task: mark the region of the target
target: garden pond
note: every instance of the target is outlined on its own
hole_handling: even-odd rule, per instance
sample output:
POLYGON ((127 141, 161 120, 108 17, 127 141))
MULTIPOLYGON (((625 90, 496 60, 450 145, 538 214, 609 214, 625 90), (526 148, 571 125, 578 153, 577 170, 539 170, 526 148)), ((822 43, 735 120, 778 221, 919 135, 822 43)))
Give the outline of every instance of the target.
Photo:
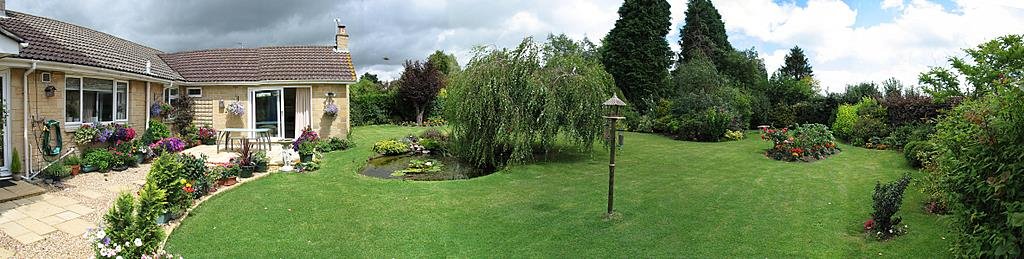
POLYGON ((387 179, 396 179, 426 181, 437 181, 467 179, 487 175, 494 172, 491 170, 484 170, 464 163, 453 157, 433 154, 406 154, 395 156, 380 156, 369 159, 367 165, 361 170, 361 174, 372 177, 387 179))

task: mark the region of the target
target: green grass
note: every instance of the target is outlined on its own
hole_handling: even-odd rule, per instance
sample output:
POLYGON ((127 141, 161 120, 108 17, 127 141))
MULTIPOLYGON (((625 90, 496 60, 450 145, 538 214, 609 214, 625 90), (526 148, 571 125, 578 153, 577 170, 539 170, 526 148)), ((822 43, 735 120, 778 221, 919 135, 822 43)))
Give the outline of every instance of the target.
POLYGON ((355 127, 356 149, 329 154, 321 171, 310 174, 274 174, 219 195, 202 204, 169 238, 167 251, 187 257, 235 258, 240 257, 318 258, 327 257, 632 257, 879 257, 948 257, 948 226, 943 217, 924 214, 920 208, 923 195, 915 184, 909 187, 901 214, 910 233, 882 243, 865 237, 860 228, 871 212, 871 195, 876 180, 891 181, 908 172, 921 176, 907 166, 899 153, 842 146, 844 152, 830 159, 813 163, 788 163, 766 159, 760 152, 769 145, 752 133, 743 141, 716 143, 679 142, 657 135, 627 133, 617 164, 616 209, 622 217, 608 222, 602 218, 606 204, 607 178, 607 151, 596 150, 591 154, 566 155, 533 164, 515 166, 489 176, 464 181, 426 182, 379 180, 356 174, 370 154, 373 141, 413 133, 418 129, 389 126, 355 127))

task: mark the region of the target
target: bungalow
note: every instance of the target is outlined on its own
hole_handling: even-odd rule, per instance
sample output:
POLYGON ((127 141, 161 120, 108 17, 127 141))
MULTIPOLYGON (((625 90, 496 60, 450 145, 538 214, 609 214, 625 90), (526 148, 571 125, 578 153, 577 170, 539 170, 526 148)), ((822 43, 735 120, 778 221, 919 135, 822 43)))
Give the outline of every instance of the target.
POLYGON ((153 120, 150 109, 154 104, 169 103, 185 96, 194 98, 195 125, 211 125, 216 128, 268 128, 273 138, 286 139, 295 137, 308 125, 325 137, 345 136, 350 130, 348 86, 355 82, 356 76, 348 46, 348 35, 344 25, 338 23, 335 46, 295 46, 216 49, 167 53, 98 31, 64 22, 5 9, 4 0, 0 0, 0 96, 7 116, 2 116, 3 147, 0 154, 0 179, 12 177, 11 166, 15 159, 21 159, 22 172, 36 172, 46 164, 40 147, 41 132, 48 128, 55 128, 64 134, 63 144, 66 148, 75 146, 72 135, 80 126, 95 123, 120 123, 142 130, 153 120), (335 116, 324 114, 324 108, 332 104, 339 109, 335 116), (241 114, 232 114, 230 107, 243 107, 241 114), (53 119, 58 125, 46 124, 53 119))

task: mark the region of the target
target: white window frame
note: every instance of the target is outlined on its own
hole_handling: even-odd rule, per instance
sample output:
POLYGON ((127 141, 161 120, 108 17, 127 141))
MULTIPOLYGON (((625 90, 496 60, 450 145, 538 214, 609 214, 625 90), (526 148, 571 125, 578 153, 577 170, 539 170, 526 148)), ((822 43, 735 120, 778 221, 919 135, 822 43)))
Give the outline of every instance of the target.
POLYGON ((171 105, 173 104, 173 100, 177 100, 180 96, 180 90, 176 87, 165 87, 163 93, 163 100, 166 104, 171 105), (171 90, 174 90, 174 94, 170 94, 171 90))
POLYGON ((203 95, 203 89, 200 87, 187 87, 186 90, 186 94, 188 97, 197 98, 201 98, 203 95), (200 92, 197 94, 192 94, 191 91, 193 90, 197 90, 200 92))
POLYGON ((114 110, 112 113, 112 121, 100 121, 100 123, 108 124, 110 123, 127 124, 130 118, 131 100, 130 85, 129 81, 103 77, 85 76, 77 75, 65 75, 64 79, 64 90, 65 96, 62 101, 63 105, 63 120, 65 125, 68 130, 76 130, 83 125, 92 125, 92 122, 86 122, 82 113, 84 109, 84 79, 89 78, 103 80, 110 80, 112 84, 112 106, 114 110), (79 106, 78 113, 79 122, 71 122, 67 121, 68 113, 66 105, 67 99, 67 78, 75 78, 79 79, 79 86, 78 90, 79 98, 79 106), (125 119, 117 119, 117 104, 118 100, 117 91, 117 83, 126 83, 125 96, 126 96, 125 119))

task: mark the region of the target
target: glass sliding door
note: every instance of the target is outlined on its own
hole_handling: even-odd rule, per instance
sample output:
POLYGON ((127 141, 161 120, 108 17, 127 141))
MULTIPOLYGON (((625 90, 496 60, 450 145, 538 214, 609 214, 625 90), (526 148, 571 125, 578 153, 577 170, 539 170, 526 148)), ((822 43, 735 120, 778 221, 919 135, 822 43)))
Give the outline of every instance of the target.
POLYGON ((270 129, 270 135, 273 137, 282 138, 281 134, 284 120, 282 115, 283 89, 272 89, 270 90, 260 90, 254 91, 252 97, 254 101, 253 115, 255 128, 263 128, 270 129))

